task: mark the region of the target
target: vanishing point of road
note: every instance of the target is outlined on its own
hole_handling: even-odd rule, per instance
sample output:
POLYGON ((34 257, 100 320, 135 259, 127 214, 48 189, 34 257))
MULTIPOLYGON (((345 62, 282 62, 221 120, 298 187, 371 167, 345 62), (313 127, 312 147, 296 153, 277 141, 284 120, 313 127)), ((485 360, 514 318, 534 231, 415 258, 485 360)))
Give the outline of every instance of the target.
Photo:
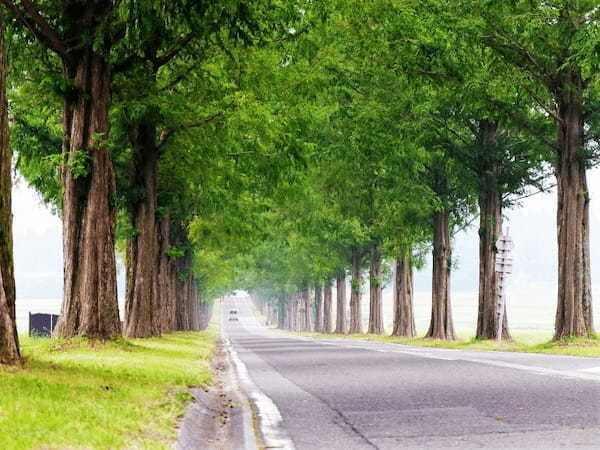
POLYGON ((240 372, 241 365, 249 396, 254 398, 261 416, 262 428, 272 445, 284 448, 332 450, 380 449, 600 449, 600 359, 579 357, 500 352, 469 351, 412 347, 396 344, 340 339, 323 340, 297 336, 267 329, 256 321, 246 299, 233 298, 224 301, 221 308, 223 336, 229 341, 240 372), (226 316, 230 309, 238 309, 239 322, 229 322, 226 316))

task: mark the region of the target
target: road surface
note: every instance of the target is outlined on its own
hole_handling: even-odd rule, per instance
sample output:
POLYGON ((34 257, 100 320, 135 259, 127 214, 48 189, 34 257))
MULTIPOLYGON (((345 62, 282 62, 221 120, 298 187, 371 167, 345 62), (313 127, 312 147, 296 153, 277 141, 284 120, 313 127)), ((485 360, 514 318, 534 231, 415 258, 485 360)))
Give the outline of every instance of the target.
POLYGON ((223 336, 227 339, 250 397, 254 397, 268 443, 288 448, 333 450, 370 449, 518 449, 522 448, 559 449, 600 449, 600 359, 501 352, 484 352, 410 347, 397 344, 347 340, 324 340, 301 337, 267 329, 254 320, 248 299, 234 298, 224 301, 221 308, 223 336), (238 309, 239 321, 227 321, 230 309, 238 309))

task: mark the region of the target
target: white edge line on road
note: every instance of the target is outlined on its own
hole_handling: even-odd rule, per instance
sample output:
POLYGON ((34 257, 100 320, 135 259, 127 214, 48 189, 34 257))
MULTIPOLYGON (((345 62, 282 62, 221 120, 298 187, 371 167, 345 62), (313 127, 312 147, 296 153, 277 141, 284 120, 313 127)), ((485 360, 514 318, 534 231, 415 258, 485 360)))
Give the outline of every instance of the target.
POLYGON ((357 348, 385 353, 400 353, 423 358, 456 361, 462 361, 482 364, 511 369, 525 371, 539 375, 559 377, 562 378, 581 379, 589 381, 600 382, 600 377, 596 375, 591 375, 591 373, 598 373, 600 368, 582 369, 578 371, 568 370, 560 370, 552 369, 536 366, 532 366, 482 358, 473 358, 467 357, 463 354, 457 354, 453 356, 446 357, 436 353, 442 353, 429 350, 422 351, 410 349, 411 350, 397 349, 388 349, 374 348, 368 345, 363 346, 354 344, 349 345, 342 342, 334 342, 330 340, 323 340, 331 345, 343 347, 357 348))
POLYGON ((487 365, 529 372, 539 375, 575 379, 580 379, 589 381, 600 382, 600 377, 592 374, 600 372, 600 367, 595 367, 590 369, 572 370, 558 370, 535 366, 526 365, 483 358, 474 358, 466 356, 459 350, 410 348, 412 349, 388 348, 376 348, 372 343, 363 344, 355 342, 344 342, 339 340, 321 339, 317 339, 305 336, 299 336, 289 333, 282 333, 304 341, 315 341, 335 346, 346 348, 353 348, 384 353, 400 353, 423 358, 454 361, 462 361, 487 365), (447 352, 447 356, 443 354, 447 352))
POLYGON ((229 340, 225 338, 224 341, 227 349, 235 366, 238 379, 243 390, 251 400, 258 411, 260 431, 262 435, 264 446, 268 448, 280 448, 292 450, 295 448, 293 442, 281 425, 282 421, 281 413, 273 401, 260 390, 252 380, 245 365, 238 356, 229 340))

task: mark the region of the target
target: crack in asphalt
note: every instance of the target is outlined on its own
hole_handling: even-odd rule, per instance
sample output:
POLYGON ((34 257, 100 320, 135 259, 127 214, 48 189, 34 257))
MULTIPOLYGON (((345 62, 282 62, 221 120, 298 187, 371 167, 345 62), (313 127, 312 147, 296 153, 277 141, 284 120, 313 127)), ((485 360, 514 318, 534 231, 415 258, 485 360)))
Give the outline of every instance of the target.
MULTIPOLYGON (((251 351, 254 355, 260 359, 280 376, 288 381, 301 391, 316 399, 326 406, 329 410, 333 411, 349 429, 364 441, 372 448, 379 450, 379 448, 355 427, 351 422, 342 412, 320 396, 308 391, 291 379, 282 373, 272 364, 252 350, 241 343, 237 342, 239 345, 247 351, 251 351)), ((321 345, 325 348, 327 345, 315 342, 316 345, 321 345)), ((293 341, 293 339, 288 339, 289 341, 293 341)), ((341 424, 335 423, 339 426, 341 424)))

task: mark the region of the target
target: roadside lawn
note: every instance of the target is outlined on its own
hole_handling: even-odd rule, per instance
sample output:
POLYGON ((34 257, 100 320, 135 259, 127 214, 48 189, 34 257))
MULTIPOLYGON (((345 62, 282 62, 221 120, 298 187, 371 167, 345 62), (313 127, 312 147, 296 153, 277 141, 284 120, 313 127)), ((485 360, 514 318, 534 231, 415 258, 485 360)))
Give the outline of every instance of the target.
POLYGON ((62 340, 21 337, 22 350, 26 360, 22 369, 0 369, 0 449, 65 448, 107 449, 130 448, 159 449, 171 447, 176 437, 176 425, 191 397, 187 389, 192 386, 201 386, 211 382, 209 366, 217 335, 216 327, 212 326, 206 331, 167 334, 160 338, 124 340, 106 343, 88 341, 84 339, 62 340))
POLYGON ((503 342, 499 345, 493 340, 478 340, 474 338, 460 337, 456 340, 451 342, 424 338, 400 338, 387 335, 357 334, 346 335, 310 333, 296 333, 306 336, 324 339, 351 339, 366 340, 395 343, 414 346, 472 350, 505 351, 552 354, 580 356, 600 357, 600 338, 596 334, 586 338, 569 338, 554 342, 550 340, 552 336, 545 333, 513 333, 513 341, 503 342))

